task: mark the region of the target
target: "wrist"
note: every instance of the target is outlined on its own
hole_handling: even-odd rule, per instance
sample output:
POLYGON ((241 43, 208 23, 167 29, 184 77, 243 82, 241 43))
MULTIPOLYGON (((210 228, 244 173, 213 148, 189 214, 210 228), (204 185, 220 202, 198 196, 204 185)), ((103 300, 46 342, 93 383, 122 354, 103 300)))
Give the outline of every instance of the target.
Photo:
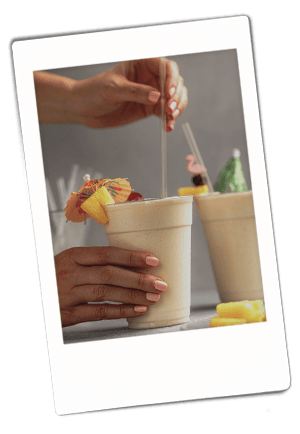
POLYGON ((72 123, 72 112, 70 109, 70 101, 72 97, 74 86, 76 81, 68 78, 44 72, 34 72, 34 80, 39 121, 41 123, 72 123))
POLYGON ((80 124, 82 123, 83 99, 81 96, 81 81, 74 80, 70 80, 66 85, 66 90, 64 104, 65 118, 67 119, 67 123, 73 123, 80 124))

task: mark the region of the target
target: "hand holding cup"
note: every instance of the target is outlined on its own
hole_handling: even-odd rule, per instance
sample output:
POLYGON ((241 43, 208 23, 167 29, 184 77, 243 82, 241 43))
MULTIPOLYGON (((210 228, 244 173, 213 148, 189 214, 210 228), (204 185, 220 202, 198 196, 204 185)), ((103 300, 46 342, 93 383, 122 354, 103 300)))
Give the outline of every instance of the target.
POLYGON ((62 326, 70 326, 78 323, 111 319, 130 318, 144 315, 147 311, 148 307, 157 303, 162 293, 167 289, 167 284, 157 277, 141 272, 147 269, 155 267, 160 261, 150 253, 123 249, 115 247, 76 247, 64 251, 55 256, 55 265, 62 326), (119 304, 109 304, 114 301, 119 304))

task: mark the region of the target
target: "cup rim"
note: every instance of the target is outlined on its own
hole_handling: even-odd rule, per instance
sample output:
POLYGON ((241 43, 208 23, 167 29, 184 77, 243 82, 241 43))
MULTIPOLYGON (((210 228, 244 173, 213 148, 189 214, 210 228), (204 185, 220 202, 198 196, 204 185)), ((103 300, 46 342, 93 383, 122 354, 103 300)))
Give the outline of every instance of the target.
POLYGON ((234 197, 239 196, 252 195, 252 190, 246 190, 248 191, 240 192, 233 192, 219 193, 221 192, 207 193, 201 194, 194 196, 198 199, 204 199, 210 198, 213 196, 218 195, 218 198, 234 197))
POLYGON ((181 203, 192 203, 193 201, 193 196, 170 196, 172 197, 160 198, 150 198, 139 200, 133 201, 129 201, 118 203, 105 204, 105 208, 106 208, 116 209, 116 207, 123 207, 121 208, 136 206, 134 207, 149 206, 160 206, 163 202, 169 205, 178 205, 180 200, 181 203))

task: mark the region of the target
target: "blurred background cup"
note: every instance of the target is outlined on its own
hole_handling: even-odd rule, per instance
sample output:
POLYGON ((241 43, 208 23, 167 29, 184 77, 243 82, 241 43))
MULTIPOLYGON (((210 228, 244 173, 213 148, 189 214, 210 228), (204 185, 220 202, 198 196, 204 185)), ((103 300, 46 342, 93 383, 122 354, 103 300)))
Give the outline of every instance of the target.
POLYGON ((218 292, 222 302, 229 302, 245 300, 264 300, 257 235, 254 210, 252 190, 247 192, 204 195, 199 195, 195 197, 197 208, 204 230, 218 292))
POLYGON ((153 199, 106 205, 106 210, 109 220, 104 226, 109 245, 128 249, 145 251, 153 254, 160 260, 159 265, 143 272, 160 277, 168 286, 167 291, 161 294, 161 298, 156 304, 149 307, 147 313, 140 317, 127 319, 129 328, 140 329, 171 326, 186 323, 190 320, 191 288, 191 233, 193 197, 170 197, 163 199, 153 199))

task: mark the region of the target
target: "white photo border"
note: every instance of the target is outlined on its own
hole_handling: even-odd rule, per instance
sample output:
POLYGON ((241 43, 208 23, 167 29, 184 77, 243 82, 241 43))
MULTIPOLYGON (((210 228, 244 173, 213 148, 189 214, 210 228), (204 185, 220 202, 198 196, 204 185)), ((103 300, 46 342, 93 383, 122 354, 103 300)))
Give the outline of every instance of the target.
POLYGON ((160 25, 18 41, 12 43, 18 99, 37 255, 56 412, 60 415, 87 411, 188 400, 276 391, 289 388, 290 380, 272 222, 259 114, 249 19, 244 16, 160 25), (267 318, 266 322, 234 327, 224 327, 119 339, 97 341, 66 345, 63 342, 56 283, 46 189, 33 78, 33 71, 116 62, 125 60, 225 50, 237 49, 252 188, 253 193, 267 318))

